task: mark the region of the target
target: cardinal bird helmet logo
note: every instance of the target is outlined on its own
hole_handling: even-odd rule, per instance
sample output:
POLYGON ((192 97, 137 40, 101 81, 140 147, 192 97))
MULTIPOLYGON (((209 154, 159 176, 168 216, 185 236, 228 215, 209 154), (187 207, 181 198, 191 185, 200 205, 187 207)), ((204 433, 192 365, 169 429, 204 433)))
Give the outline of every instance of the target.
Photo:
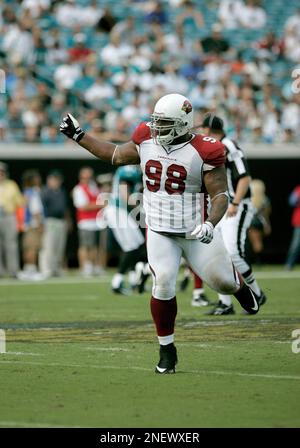
POLYGON ((192 111, 192 107, 191 103, 187 100, 185 101, 184 102, 182 108, 183 111, 187 113, 186 114, 190 113, 192 111))

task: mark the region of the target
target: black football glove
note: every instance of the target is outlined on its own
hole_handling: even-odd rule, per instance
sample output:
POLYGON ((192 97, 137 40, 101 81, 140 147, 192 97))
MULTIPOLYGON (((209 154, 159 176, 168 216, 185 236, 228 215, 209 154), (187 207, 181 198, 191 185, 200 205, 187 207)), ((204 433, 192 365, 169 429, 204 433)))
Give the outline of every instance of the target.
POLYGON ((81 140, 85 133, 80 127, 78 122, 69 112, 66 117, 64 117, 60 125, 60 131, 68 137, 79 143, 80 139, 81 140))

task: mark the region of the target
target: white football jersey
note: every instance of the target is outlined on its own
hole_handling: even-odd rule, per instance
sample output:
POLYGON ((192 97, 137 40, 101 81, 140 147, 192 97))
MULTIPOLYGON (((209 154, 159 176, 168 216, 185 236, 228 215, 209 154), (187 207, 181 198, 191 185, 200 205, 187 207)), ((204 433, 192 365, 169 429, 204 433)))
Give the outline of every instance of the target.
POLYGON ((149 127, 144 121, 135 130, 132 136, 132 140, 136 145, 139 153, 141 167, 143 174, 144 198, 144 207, 146 215, 146 223, 153 231, 173 233, 189 233, 199 224, 203 222, 206 210, 205 209, 203 189, 203 172, 225 164, 225 147, 221 142, 211 137, 200 135, 193 135, 190 141, 177 145, 163 146, 155 144, 151 136, 149 127))

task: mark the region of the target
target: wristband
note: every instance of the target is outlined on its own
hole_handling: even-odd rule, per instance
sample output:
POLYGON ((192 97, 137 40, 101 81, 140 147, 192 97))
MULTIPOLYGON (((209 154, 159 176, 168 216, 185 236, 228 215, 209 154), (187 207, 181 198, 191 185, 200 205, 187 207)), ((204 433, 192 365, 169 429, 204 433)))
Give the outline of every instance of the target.
POLYGON ((231 204, 235 206, 239 206, 239 203, 231 202, 231 204))

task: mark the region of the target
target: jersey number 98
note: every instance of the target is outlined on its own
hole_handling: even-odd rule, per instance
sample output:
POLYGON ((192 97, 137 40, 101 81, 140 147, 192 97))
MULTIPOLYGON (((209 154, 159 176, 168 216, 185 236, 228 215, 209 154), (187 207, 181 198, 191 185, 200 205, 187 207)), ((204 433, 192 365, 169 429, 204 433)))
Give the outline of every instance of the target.
MULTIPOLYGON (((166 192, 171 195, 174 194, 183 194, 185 187, 185 182, 187 175, 187 171, 183 166, 175 164, 171 164, 167 169, 166 175, 165 188, 166 192)), ((161 187, 161 179, 163 171, 163 167, 160 161, 153 160, 148 160, 145 166, 145 173, 148 179, 146 181, 146 185, 149 191, 153 192, 157 192, 161 187)))

